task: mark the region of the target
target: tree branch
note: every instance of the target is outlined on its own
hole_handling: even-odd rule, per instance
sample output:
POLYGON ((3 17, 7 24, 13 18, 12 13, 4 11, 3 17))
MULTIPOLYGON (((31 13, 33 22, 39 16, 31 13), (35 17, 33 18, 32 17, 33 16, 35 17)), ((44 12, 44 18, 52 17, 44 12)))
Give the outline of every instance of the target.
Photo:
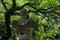
POLYGON ((29 10, 28 13, 33 12, 38 15, 39 15, 37 11, 31 10, 29 10))
POLYGON ((4 4, 4 0, 1 0, 1 2, 6 11, 8 10, 5 3, 4 4))
POLYGON ((16 7, 16 0, 12 0, 12 8, 16 7))
POLYGON ((58 12, 52 11, 46 11, 49 9, 38 9, 35 7, 31 5, 34 3, 28 3, 24 4, 24 5, 20 7, 16 7, 11 9, 13 11, 21 10, 23 7, 28 6, 29 6, 36 10, 36 12, 39 12, 44 14, 47 13, 57 13, 58 15, 58 12))
POLYGON ((0 12, 1 13, 6 13, 4 12, 0 12))
POLYGON ((11 6, 13 6, 7 2, 4 2, 7 4, 11 6))
POLYGON ((31 6, 33 3, 26 3, 26 4, 24 4, 23 6, 20 7, 16 7, 13 10, 17 11, 16 10, 21 10, 22 8, 26 6, 31 6, 33 8, 37 10, 35 7, 31 6), (31 5, 30 5, 31 4, 31 5))

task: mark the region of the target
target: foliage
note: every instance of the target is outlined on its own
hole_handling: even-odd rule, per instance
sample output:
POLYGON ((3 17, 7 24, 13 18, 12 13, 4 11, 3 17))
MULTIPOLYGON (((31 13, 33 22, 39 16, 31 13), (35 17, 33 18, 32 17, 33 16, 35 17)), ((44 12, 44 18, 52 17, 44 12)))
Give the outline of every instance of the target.
MULTIPOLYGON (((47 9, 48 14, 47 12, 46 14, 46 10, 43 12, 45 13, 42 13, 38 12, 39 15, 35 15, 38 13, 30 12, 29 17, 29 18, 33 18, 31 19, 35 21, 36 20, 38 20, 38 30, 34 30, 35 29, 31 28, 30 32, 31 30, 30 35, 31 33, 31 38, 29 39, 34 40, 50 40, 48 39, 56 40, 54 39, 58 40, 52 36, 55 36, 56 34, 60 34, 60 30, 59 32, 60 28, 59 30, 60 24, 60 1, 58 0, 37 0, 39 1, 35 0, 16 0, 17 3, 16 4, 17 6, 21 6, 26 3, 34 3, 36 5, 32 5, 38 9, 43 9, 47 9), (33 30, 35 33, 36 34, 34 38, 33 39, 33 35, 32 37, 33 30), (48 12, 49 10, 51 12, 48 12), (54 11, 54 12, 53 13, 53 11, 54 11)), ((6 11, 1 3, 1 0, 0 2, 0 22, 5 22, 4 18, 5 20, 5 17, 4 16, 6 11)), ((5 3, 6 1, 6 6, 9 8, 7 9, 11 8, 12 2, 12 0, 4 0, 5 3)), ((11 16, 11 21, 16 20, 17 20, 21 17, 17 16, 11 16)), ((12 38, 11 36, 10 40, 16 40, 14 39, 15 37, 14 30, 12 30, 12 38)), ((28 6, 24 7, 28 10, 36 10, 28 6)))

